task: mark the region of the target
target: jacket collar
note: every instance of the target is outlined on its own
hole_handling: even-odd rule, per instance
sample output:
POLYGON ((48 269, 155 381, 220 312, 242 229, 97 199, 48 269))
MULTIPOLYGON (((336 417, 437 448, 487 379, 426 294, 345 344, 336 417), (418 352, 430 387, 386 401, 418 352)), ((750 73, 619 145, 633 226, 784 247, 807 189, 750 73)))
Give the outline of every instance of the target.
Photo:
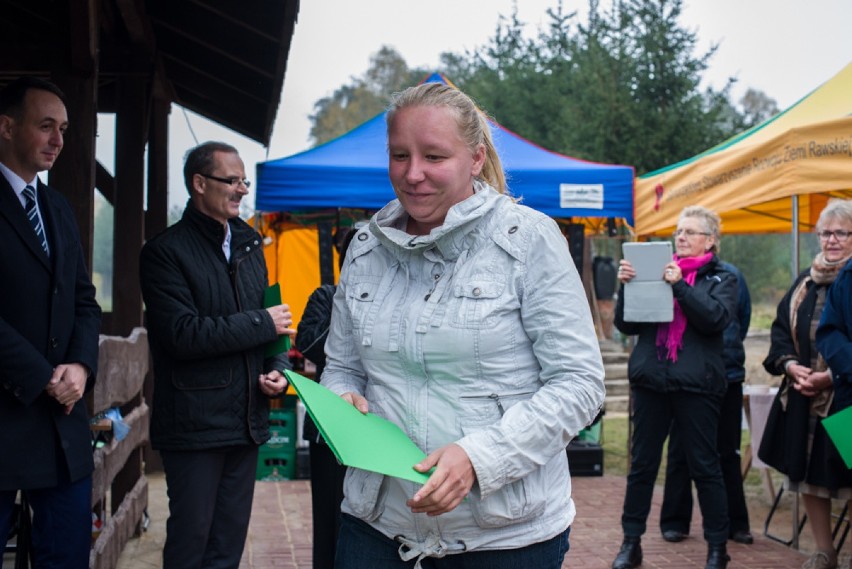
MULTIPOLYGON (((225 238, 225 227, 218 221, 201 212, 193 203, 191 199, 188 201, 182 216, 182 221, 190 225, 207 238, 214 241, 220 248, 225 238)), ((231 232, 231 245, 233 250, 234 246, 241 244, 245 240, 250 238, 253 231, 245 222, 238 218, 228 220, 229 227, 231 232)))
POLYGON ((497 207, 501 200, 508 199, 483 182, 475 181, 473 195, 450 208, 443 224, 431 231, 428 235, 413 236, 403 231, 409 216, 398 200, 394 200, 377 213, 370 221, 369 229, 381 243, 398 257, 406 256, 412 252, 435 248, 440 252, 444 259, 457 259, 465 249, 469 249, 468 238, 479 226, 483 218, 497 207))

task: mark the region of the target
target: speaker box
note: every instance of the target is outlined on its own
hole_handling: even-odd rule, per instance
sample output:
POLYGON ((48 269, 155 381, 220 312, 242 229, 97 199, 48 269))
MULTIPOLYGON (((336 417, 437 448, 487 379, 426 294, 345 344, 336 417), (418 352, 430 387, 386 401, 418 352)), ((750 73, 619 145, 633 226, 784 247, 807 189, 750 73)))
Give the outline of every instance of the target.
POLYGON ((583 271, 584 234, 584 226, 581 224, 568 224, 566 234, 568 240, 569 250, 578 272, 582 279, 583 271))
POLYGON ((595 293, 598 300, 609 300, 613 299, 617 286, 617 270, 615 261, 610 257, 594 256, 592 263, 593 280, 595 293))
POLYGON ((567 453, 570 472, 571 476, 603 476, 603 448, 597 443, 589 441, 582 441, 575 439, 567 446, 567 453))

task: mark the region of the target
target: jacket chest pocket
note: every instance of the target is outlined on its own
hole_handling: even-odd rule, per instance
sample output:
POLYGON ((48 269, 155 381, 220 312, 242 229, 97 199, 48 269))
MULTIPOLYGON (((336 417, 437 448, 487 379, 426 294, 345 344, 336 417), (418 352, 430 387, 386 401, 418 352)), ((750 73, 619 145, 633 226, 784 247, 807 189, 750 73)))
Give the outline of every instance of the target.
POLYGON ((367 275, 358 275, 352 279, 352 282, 348 285, 346 299, 353 325, 357 329, 363 329, 368 315, 373 307, 379 300, 377 297, 381 280, 381 276, 367 275))
POLYGON ((492 328, 498 323, 497 312, 502 300, 506 285, 505 275, 497 275, 467 278, 454 284, 450 301, 449 312, 451 316, 451 325, 458 328, 467 328, 471 329, 492 328))

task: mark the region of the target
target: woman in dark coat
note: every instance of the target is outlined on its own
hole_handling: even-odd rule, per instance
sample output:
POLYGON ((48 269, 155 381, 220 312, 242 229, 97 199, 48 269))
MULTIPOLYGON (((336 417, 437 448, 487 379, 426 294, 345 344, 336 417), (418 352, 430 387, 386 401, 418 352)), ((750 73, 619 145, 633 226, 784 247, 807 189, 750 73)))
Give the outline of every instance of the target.
MULTIPOLYGON (((347 468, 339 463, 333 453, 323 440, 312 420, 306 416, 303 436, 309 443, 313 522, 313 569, 333 569, 339 527, 340 505, 343 498, 343 482, 347 468)), ((296 348, 308 359, 316 365, 315 380, 319 381, 326 362, 325 345, 330 323, 335 285, 326 284, 317 288, 310 296, 297 329, 296 348)), ((341 228, 335 234, 334 243, 341 265, 355 231, 350 228, 341 228)))
MULTIPOLYGON (((676 253, 660 277, 672 286, 674 301, 674 319, 669 323, 625 322, 623 286, 616 308, 615 325, 622 333, 639 337, 630 358, 628 371, 633 405, 632 458, 622 516, 624 540, 612 569, 632 569, 642 564, 641 537, 645 530, 664 443, 671 428, 678 429, 686 453, 690 476, 695 482, 702 514, 705 539, 708 543, 707 569, 725 569, 729 560, 726 548, 729 531, 726 493, 716 445, 717 428, 722 397, 727 387, 723 358, 723 332, 736 311, 737 281, 735 276, 722 268, 716 254, 720 237, 719 216, 703 207, 693 206, 682 210, 675 235, 676 253)), ((625 285, 637 275, 629 261, 621 260, 618 274, 620 282, 625 285)))
POLYGON ((769 353, 763 363, 768 373, 784 377, 766 426, 758 455, 763 461, 787 475, 788 490, 801 492, 817 550, 802 566, 806 569, 832 569, 837 567, 837 554, 834 549, 831 528, 831 498, 852 499, 852 472, 846 468, 821 424, 821 419, 838 410, 831 372, 815 344, 815 333, 825 305, 827 292, 852 253, 852 201, 832 199, 821 213, 816 226, 821 249, 808 269, 801 273, 780 303, 771 330, 771 343, 769 353))

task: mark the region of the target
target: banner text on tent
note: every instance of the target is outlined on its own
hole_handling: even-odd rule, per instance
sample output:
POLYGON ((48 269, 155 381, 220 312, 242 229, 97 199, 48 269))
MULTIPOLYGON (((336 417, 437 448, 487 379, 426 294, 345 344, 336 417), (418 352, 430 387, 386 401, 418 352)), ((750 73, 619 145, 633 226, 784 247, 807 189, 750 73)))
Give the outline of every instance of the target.
POLYGON ((714 175, 706 175, 697 180, 691 181, 675 188, 666 194, 664 201, 686 197, 692 194, 709 190, 719 185, 729 183, 748 176, 752 174, 779 167, 783 164, 803 160, 844 156, 852 159, 852 137, 825 142, 814 140, 795 146, 786 146, 779 152, 763 157, 753 157, 751 161, 742 165, 714 175))

